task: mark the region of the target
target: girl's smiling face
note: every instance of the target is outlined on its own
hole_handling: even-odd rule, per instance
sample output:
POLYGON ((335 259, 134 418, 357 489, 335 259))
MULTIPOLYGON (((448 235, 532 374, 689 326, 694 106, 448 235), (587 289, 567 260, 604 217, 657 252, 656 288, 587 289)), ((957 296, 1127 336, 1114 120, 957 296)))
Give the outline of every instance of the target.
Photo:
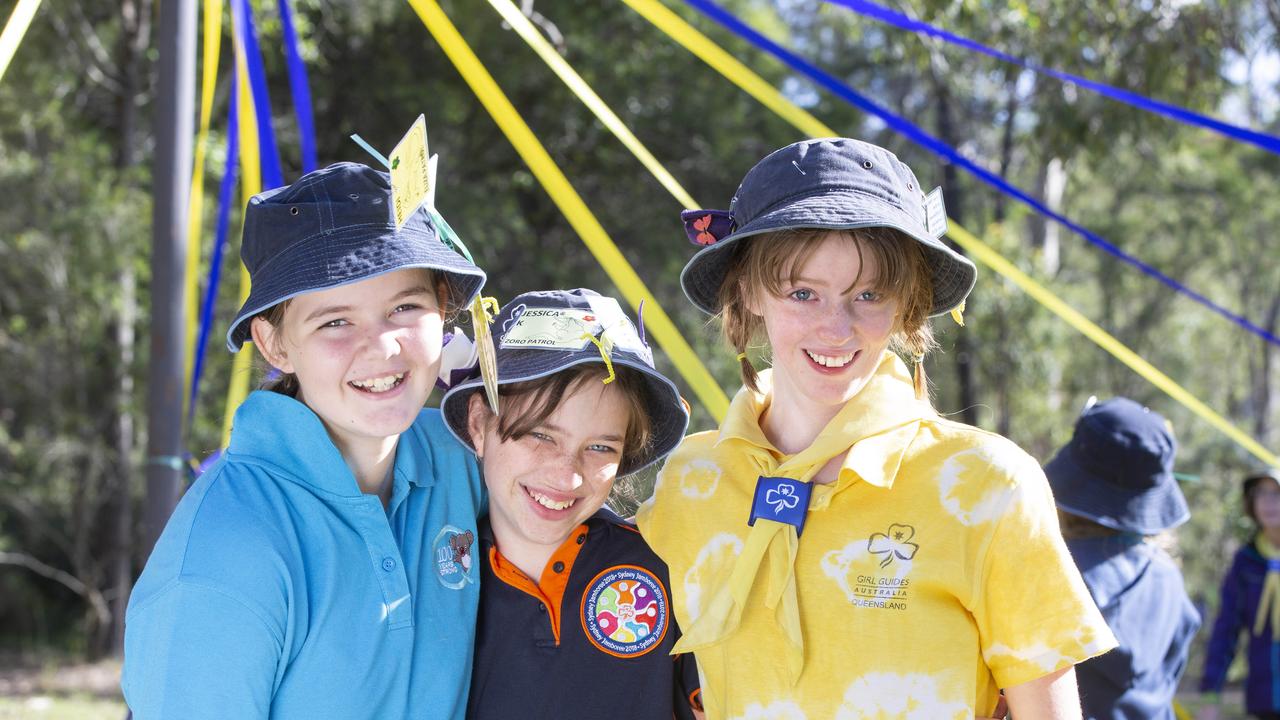
POLYGON ((880 271, 874 252, 860 251, 856 240, 846 233, 831 232, 789 274, 777 296, 763 288, 750 288, 744 293, 748 310, 762 318, 773 357, 773 381, 776 397, 811 415, 830 416, 857 394, 872 376, 897 327, 898 301, 876 286, 880 271))
POLYGON ((259 316, 252 324, 254 342, 274 368, 296 375, 300 389, 297 397, 319 416, 337 446, 346 454, 354 446, 397 436, 409 427, 423 407, 435 383, 440 360, 444 314, 431 273, 420 269, 402 269, 347 285, 306 293, 289 300, 278 328, 259 316))
MULTIPOLYGON (((623 457, 631 413, 625 393, 614 384, 604 385, 596 375, 590 375, 568 387, 552 412, 524 434, 504 440, 496 417, 489 411, 482 392, 472 394, 469 401, 468 431, 483 470, 483 477, 489 493, 489 518, 501 552, 519 564, 522 558, 538 557, 545 560, 579 525, 601 508, 608 496, 623 457)), ((524 408, 507 405, 502 413, 520 413, 524 408)), ((541 560, 529 565, 541 567, 541 560)))

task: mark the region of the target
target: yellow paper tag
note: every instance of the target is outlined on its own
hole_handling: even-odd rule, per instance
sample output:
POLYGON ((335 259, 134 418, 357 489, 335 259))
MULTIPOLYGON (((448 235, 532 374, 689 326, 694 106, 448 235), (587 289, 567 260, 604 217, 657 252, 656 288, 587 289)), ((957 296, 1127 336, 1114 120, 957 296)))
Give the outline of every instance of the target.
POLYGON ((431 194, 431 180, 429 168, 427 138, 424 114, 419 116, 409 130, 396 146, 390 157, 390 170, 393 206, 398 230, 431 194))
POLYGON ((490 326, 490 316, 486 309, 485 299, 477 295, 470 308, 474 330, 474 340, 478 353, 478 360, 486 395, 493 413, 499 415, 498 375, 496 364, 496 353, 490 326))

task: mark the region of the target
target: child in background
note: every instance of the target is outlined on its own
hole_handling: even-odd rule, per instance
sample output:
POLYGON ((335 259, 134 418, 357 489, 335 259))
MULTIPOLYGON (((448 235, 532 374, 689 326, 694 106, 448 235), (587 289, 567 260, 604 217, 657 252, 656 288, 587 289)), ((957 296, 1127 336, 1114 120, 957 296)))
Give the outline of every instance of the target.
MULTIPOLYGON (((1238 550, 1222 583, 1218 615, 1207 647, 1204 674, 1199 688, 1203 693, 1221 693, 1242 630, 1248 633, 1246 657, 1245 706, 1252 717, 1268 720, 1280 720, 1280 468, 1268 468, 1246 477, 1243 483, 1244 510, 1258 529, 1251 541, 1238 550)), ((1215 706, 1200 715, 1205 720, 1215 720, 1219 716, 1215 706)))
POLYGON ((1185 667, 1192 638, 1200 625, 1200 616, 1187 596, 1179 567, 1150 539, 1189 520, 1190 513, 1173 473, 1176 442, 1165 418, 1122 396, 1089 406, 1078 418, 1072 438, 1044 468, 1059 509, 1067 545, 1092 596, 1120 644, 1115 650, 1082 662, 1076 669, 1085 719, 1098 720, 1174 720, 1173 698, 1185 667))
POLYGON ((1007 439, 939 417, 927 398, 920 364, 933 343, 927 319, 960 307, 975 282, 975 267, 941 241, 947 224, 939 190, 926 197, 910 169, 882 147, 835 137, 796 143, 768 155, 745 176, 728 211, 685 212, 686 231, 702 248, 680 275, 684 291, 697 307, 722 319, 725 337, 739 356, 744 383, 719 430, 690 436, 670 458, 638 520, 642 533, 672 570, 674 607, 684 635, 676 650, 696 652, 709 719, 909 718, 965 720, 994 711, 1002 689, 1017 720, 1080 718, 1072 666, 1115 645, 1064 546, 1049 488, 1039 465, 1007 439), (746 352, 764 343, 772 355, 772 371, 756 372, 746 352), (914 380, 893 349, 917 363, 914 380))
POLYGON ((388 175, 359 164, 339 163, 252 198, 247 209, 241 255, 252 279, 252 291, 228 331, 227 345, 234 353, 250 337, 268 362, 284 374, 269 389, 252 392, 236 412, 229 446, 222 458, 187 491, 170 519, 131 596, 127 618, 122 690, 136 718, 348 719, 423 718, 458 720, 465 709, 479 591, 471 556, 482 492, 475 461, 448 433, 438 411, 422 409, 438 378, 444 319, 469 304, 484 283, 484 272, 442 244, 426 210, 421 208, 396 229, 388 175))
POLYGON ((524 718, 668 720, 693 717, 698 704, 696 671, 690 657, 669 657, 679 633, 670 614, 667 570, 634 528, 603 507, 617 476, 632 473, 660 460, 680 442, 689 418, 675 385, 654 369, 651 352, 614 299, 580 289, 524 293, 507 304, 495 320, 500 416, 491 411, 478 376, 448 392, 441 407, 451 432, 475 451, 489 495, 489 511, 479 528, 479 561, 483 577, 476 652, 468 716, 477 720, 524 718))

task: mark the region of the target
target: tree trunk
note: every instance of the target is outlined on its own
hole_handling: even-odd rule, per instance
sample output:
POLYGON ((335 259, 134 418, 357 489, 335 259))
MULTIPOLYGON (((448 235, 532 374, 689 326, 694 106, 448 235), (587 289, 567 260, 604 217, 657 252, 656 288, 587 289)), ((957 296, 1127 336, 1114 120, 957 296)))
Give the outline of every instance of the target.
MULTIPOLYGON (((972 425, 977 425, 977 405, 974 375, 974 344, 970 333, 962 331, 956 335, 955 355, 960 417, 963 422, 972 425)), ((953 122, 950 93, 942 82, 934 82, 937 101, 937 128, 940 139, 952 147, 958 145, 953 122)), ((964 195, 961 188, 955 166, 951 163, 945 163, 942 168, 948 214, 957 223, 963 224, 964 195)), ((951 245, 958 252, 962 252, 958 247, 951 245)))

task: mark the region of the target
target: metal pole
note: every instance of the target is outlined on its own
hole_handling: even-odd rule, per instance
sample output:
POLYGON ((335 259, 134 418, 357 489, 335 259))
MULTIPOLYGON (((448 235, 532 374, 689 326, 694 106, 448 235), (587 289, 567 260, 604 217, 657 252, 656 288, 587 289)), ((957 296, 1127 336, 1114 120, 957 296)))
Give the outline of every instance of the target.
POLYGON ((143 550, 149 554, 182 492, 182 415, 184 391, 184 278, 189 180, 191 173, 195 105, 194 101, 196 0, 160 0, 157 46, 159 50, 155 124, 156 147, 153 174, 153 246, 151 260, 151 333, 148 390, 148 456, 146 465, 147 491, 143 550))

